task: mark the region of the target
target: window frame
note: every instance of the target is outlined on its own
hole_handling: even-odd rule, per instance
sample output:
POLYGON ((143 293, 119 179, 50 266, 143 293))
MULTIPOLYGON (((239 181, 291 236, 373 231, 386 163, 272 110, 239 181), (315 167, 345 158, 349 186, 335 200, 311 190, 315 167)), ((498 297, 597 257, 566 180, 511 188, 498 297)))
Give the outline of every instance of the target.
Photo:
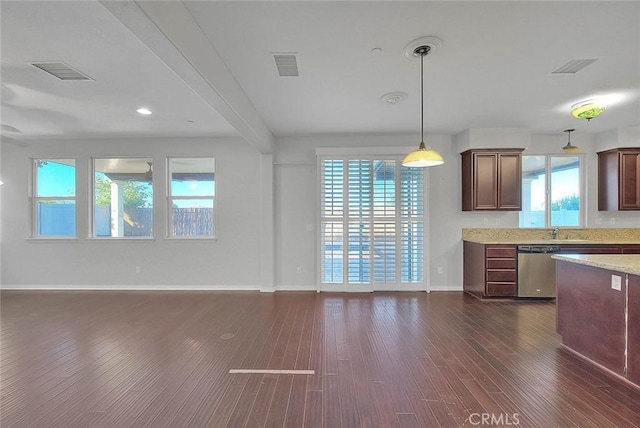
MULTIPOLYGON (((428 261, 429 247, 427 237, 429 226, 428 200, 427 196, 428 182, 428 174, 423 167, 419 169, 423 174, 423 181, 422 196, 423 200, 422 231, 422 280, 418 282, 402 282, 402 231, 401 200, 400 191, 402 171, 401 161, 405 155, 397 153, 399 148, 390 151, 386 148, 361 149, 364 150, 333 149, 317 149, 317 206, 316 211, 317 237, 316 252, 318 250, 316 279, 318 291, 339 292, 388 291, 429 291, 429 275, 430 271, 428 261), (322 209, 323 162, 328 160, 343 161, 345 166, 343 172, 344 180, 348 180, 346 164, 350 161, 365 160, 395 160, 396 167, 394 176, 396 192, 396 242, 396 282, 383 282, 375 281, 373 257, 371 259, 371 280, 367 283, 348 283, 348 272, 343 269, 343 283, 329 283, 323 282, 323 271, 322 226, 323 222, 322 209)), ((348 235, 348 224, 350 217, 346 214, 348 202, 347 195, 345 195, 342 220, 344 237, 348 235)), ((343 256, 343 266, 348 264, 348 254, 346 251, 343 256)), ((407 152, 415 148, 407 147, 407 152)), ((344 181, 344 186, 348 186, 348 181, 344 181)), ((343 246, 346 239, 348 246, 348 239, 343 238, 343 246)), ((370 244, 373 245, 373 237, 370 244)))
POLYGON ((155 170, 150 183, 152 190, 152 195, 151 199, 152 203, 152 222, 153 227, 151 235, 143 236, 100 236, 96 235, 96 167, 96 160, 119 159, 148 159, 154 166, 155 162, 153 156, 121 156, 116 155, 112 156, 95 156, 89 158, 89 174, 88 178, 89 186, 89 202, 90 206, 89 213, 90 214, 88 235, 90 240, 106 242, 141 241, 154 241, 156 232, 155 221, 156 223, 156 205, 155 201, 156 197, 156 178, 155 170))
POLYGON ((73 157, 63 156, 61 157, 33 158, 29 158, 31 172, 30 175, 29 195, 30 201, 29 240, 36 240, 76 241, 78 236, 78 185, 77 162, 77 158, 73 157), (74 178, 73 182, 74 188, 74 197, 51 196, 49 197, 38 197, 38 190, 39 186, 38 179, 38 168, 37 163, 40 161, 61 161, 64 160, 73 160, 74 164, 74 178), (38 210, 37 205, 39 200, 50 200, 59 201, 66 200, 73 201, 75 222, 73 235, 42 235, 38 234, 38 210))
MULTIPOLYGON (((560 227, 563 228, 576 229, 585 227, 586 219, 586 189, 585 176, 586 178, 584 155, 583 153, 548 153, 546 154, 532 154, 522 155, 523 157, 528 156, 543 156, 545 160, 545 213, 544 217, 545 221, 544 225, 540 227, 526 226, 520 226, 520 217, 522 214, 522 209, 519 213, 518 224, 519 229, 534 229, 538 230, 548 228, 560 227), (578 162, 579 174, 578 174, 580 198, 579 206, 578 223, 576 226, 562 225, 557 226, 551 224, 552 213, 551 206, 551 188, 552 184, 551 175, 551 160, 556 157, 560 158, 565 157, 574 157, 578 158, 578 162)), ((524 175, 523 169, 520 184, 522 190, 524 175)))
POLYGON ((216 157, 212 155, 210 156, 170 156, 166 158, 166 214, 166 230, 165 239, 168 241, 208 241, 217 242, 217 237, 216 231, 217 229, 217 205, 216 201, 217 191, 217 186, 216 157), (214 181, 213 179, 214 191, 212 196, 203 196, 199 195, 195 198, 199 199, 211 200, 213 204, 212 231, 212 235, 198 235, 194 236, 176 235, 173 234, 173 200, 178 199, 188 200, 194 198, 193 196, 173 196, 171 188, 172 179, 171 162, 174 159, 212 159, 214 168, 214 181))

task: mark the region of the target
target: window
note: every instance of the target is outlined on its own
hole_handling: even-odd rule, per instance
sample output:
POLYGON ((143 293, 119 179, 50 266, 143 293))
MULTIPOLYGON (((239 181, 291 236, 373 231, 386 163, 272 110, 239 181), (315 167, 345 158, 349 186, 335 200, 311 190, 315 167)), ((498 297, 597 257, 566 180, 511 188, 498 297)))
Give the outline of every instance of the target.
POLYGON ((171 179, 168 192, 169 232, 170 237, 183 237, 187 238, 200 237, 214 237, 215 170, 214 157, 206 158, 169 158, 169 171, 171 179))
POLYGON ((152 158, 110 158, 108 159, 94 159, 93 164, 94 185, 93 228, 95 237, 148 237, 153 236, 153 169, 152 158))
POLYGON ((33 237, 76 236, 76 172, 74 159, 33 159, 33 185, 34 183, 33 198, 33 237))
POLYGON ((564 226, 568 227, 573 226, 578 227, 582 225, 582 189, 581 156, 571 155, 535 155, 535 156, 522 156, 523 167, 522 190, 522 210, 519 217, 519 226, 527 228, 564 226))
POLYGON ((400 159, 322 159, 320 164, 321 174, 321 211, 320 216, 321 240, 320 282, 324 284, 338 284, 347 285, 380 284, 377 288, 392 289, 402 284, 422 284, 424 280, 424 176, 422 168, 401 168, 400 159))

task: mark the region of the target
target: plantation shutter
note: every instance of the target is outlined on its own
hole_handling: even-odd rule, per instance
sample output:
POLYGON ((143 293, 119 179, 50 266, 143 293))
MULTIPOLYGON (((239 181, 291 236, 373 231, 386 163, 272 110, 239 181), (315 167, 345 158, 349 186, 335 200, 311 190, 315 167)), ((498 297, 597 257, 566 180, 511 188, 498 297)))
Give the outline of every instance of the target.
POLYGON ((423 282, 424 256, 424 186, 422 169, 401 168, 399 159, 323 159, 320 163, 321 202, 320 223, 321 267, 320 282, 330 284, 418 283, 423 282))

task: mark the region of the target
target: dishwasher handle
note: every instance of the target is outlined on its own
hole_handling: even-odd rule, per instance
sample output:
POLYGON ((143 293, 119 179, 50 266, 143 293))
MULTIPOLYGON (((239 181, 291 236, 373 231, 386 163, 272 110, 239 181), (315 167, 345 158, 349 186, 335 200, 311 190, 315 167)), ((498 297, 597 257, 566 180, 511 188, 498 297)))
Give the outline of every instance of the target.
POLYGON ((525 245, 517 247, 518 253, 555 253, 560 252, 560 246, 532 245, 525 245))

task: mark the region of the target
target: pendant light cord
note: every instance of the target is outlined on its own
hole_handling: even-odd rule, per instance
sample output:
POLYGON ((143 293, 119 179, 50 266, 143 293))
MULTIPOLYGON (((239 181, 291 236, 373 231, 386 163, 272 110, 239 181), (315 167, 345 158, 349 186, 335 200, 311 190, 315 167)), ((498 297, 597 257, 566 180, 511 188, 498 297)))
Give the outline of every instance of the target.
POLYGON ((421 143, 424 143, 424 90, 423 88, 424 84, 423 67, 425 52, 421 52, 421 107, 421 143))

